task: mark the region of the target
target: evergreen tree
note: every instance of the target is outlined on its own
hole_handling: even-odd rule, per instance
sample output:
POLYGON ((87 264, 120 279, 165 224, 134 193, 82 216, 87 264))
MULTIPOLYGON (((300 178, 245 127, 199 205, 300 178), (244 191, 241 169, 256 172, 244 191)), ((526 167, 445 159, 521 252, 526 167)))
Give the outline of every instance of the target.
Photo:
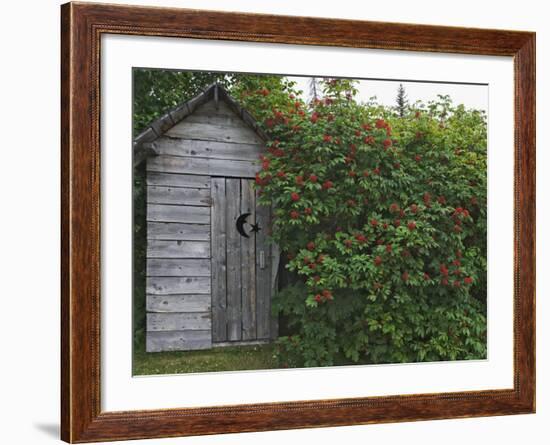
POLYGON ((397 106, 397 110, 399 117, 403 118, 408 107, 408 101, 406 93, 404 88, 402 84, 400 84, 398 88, 398 91, 396 99, 397 106))

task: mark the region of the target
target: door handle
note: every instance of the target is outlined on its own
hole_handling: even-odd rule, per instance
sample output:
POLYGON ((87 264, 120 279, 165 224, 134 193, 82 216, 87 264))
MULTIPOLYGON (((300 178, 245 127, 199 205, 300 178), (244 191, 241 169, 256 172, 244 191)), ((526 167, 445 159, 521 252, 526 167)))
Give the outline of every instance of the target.
POLYGON ((266 265, 265 257, 265 253, 262 249, 259 253, 259 265, 260 269, 265 269, 266 265))

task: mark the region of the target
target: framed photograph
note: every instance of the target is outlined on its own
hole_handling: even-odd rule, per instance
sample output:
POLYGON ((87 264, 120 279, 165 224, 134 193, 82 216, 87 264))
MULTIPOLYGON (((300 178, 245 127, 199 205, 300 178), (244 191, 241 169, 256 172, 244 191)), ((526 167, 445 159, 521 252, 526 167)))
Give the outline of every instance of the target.
POLYGON ((71 443, 466 417, 534 413, 535 398, 535 33, 131 6, 68 3, 62 6, 62 439, 71 443))

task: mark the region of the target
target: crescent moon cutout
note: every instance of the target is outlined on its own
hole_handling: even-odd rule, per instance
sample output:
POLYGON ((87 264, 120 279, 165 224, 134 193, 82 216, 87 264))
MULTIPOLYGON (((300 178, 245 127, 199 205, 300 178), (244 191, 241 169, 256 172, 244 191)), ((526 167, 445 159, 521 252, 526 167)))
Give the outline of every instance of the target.
POLYGON ((242 214, 237 218, 236 225, 237 230, 241 236, 248 238, 249 238, 249 236, 244 230, 244 226, 243 228, 244 223, 247 223, 247 218, 252 213, 246 213, 242 214))

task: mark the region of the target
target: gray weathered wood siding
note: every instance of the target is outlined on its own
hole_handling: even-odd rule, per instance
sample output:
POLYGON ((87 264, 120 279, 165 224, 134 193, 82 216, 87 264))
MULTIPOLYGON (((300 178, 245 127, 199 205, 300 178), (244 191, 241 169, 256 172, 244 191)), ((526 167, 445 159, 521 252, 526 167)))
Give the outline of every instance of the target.
POLYGON ((211 100, 201 106, 153 142, 155 156, 148 157, 146 162, 147 236, 146 299, 147 321, 147 352, 212 348, 218 343, 266 340, 273 336, 273 325, 270 313, 272 288, 271 252, 267 238, 270 211, 256 205, 256 196, 252 185, 254 176, 259 169, 259 157, 264 149, 262 140, 225 102, 211 100), (255 221, 264 229, 248 238, 240 236, 235 227, 236 220, 242 213, 249 213, 247 231, 255 221), (263 251, 260 265, 259 251, 263 251))

